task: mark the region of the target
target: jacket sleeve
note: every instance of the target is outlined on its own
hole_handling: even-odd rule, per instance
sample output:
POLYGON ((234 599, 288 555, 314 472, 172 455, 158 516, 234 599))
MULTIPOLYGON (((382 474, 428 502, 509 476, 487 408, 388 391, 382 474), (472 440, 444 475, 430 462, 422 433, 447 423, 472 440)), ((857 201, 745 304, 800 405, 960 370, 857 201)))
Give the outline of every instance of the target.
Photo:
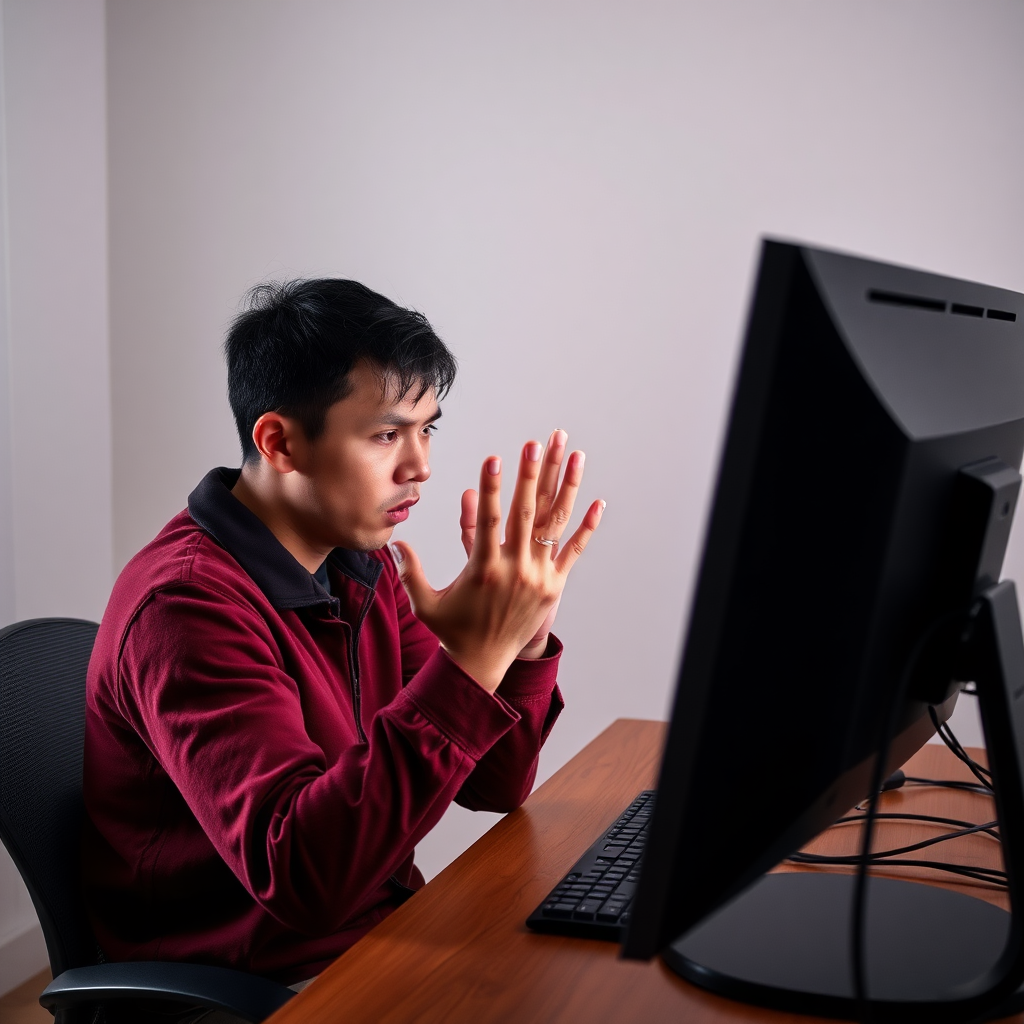
POLYGON ((119 709, 147 745, 222 858, 254 899, 286 926, 313 935, 333 932, 380 900, 379 889, 444 813, 486 752, 519 722, 519 716, 506 701, 490 696, 436 647, 396 698, 372 717, 365 743, 353 738, 329 753, 309 738, 297 684, 284 660, 272 626, 251 603, 186 582, 154 594, 136 615, 120 646, 116 692, 119 709))
MULTIPOLYGON (((531 791, 536 773, 540 749, 564 705, 556 680, 562 648, 560 641, 552 635, 544 658, 534 660, 518 659, 510 666, 497 691, 496 699, 516 716, 516 724, 494 742, 481 757, 455 798, 455 802, 474 810, 508 812, 520 806, 531 791)), ((439 647, 439 641, 413 613, 407 595, 388 552, 384 558, 385 578, 392 588, 397 609, 402 644, 403 676, 408 682, 439 647)), ((487 693, 476 684, 481 693, 487 693)))
POLYGON ((520 716, 518 722, 492 745, 480 759, 455 798, 455 802, 470 809, 507 812, 518 808, 530 794, 536 774, 540 750, 564 704, 555 680, 562 644, 552 634, 545 658, 535 660, 517 659, 508 670, 496 693, 520 716))

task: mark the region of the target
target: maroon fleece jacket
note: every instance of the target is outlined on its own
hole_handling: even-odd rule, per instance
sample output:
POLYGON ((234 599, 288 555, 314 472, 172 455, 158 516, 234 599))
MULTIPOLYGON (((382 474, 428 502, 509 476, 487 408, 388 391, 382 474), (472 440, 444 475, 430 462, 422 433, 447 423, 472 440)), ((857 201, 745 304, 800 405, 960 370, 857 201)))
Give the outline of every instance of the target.
POLYGON ((514 662, 493 697, 458 667, 413 614, 389 553, 336 550, 327 560, 330 594, 294 560, 255 516, 229 493, 238 471, 213 470, 191 494, 188 507, 124 568, 115 586, 97 637, 88 675, 85 744, 84 893, 97 936, 108 958, 181 960, 231 966, 293 982, 317 973, 422 884, 412 850, 454 800, 473 809, 509 811, 530 793, 540 747, 562 705, 555 681, 559 645, 553 640, 546 659, 514 662))

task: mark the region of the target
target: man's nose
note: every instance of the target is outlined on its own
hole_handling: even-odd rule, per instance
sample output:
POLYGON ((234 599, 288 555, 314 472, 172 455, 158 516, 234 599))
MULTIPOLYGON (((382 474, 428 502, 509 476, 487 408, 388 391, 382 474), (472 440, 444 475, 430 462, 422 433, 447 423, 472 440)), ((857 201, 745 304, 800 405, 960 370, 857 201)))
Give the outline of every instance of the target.
POLYGON ((430 477, 430 470, 428 453, 417 445, 410 453, 409 458, 404 460, 400 468, 402 481, 411 481, 424 482, 430 477))

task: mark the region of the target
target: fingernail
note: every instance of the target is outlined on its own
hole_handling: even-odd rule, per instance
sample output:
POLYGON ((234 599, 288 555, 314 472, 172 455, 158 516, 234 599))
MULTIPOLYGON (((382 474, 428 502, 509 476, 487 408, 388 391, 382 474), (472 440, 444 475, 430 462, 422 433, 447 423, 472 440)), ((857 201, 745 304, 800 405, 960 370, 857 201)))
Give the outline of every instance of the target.
POLYGON ((567 433, 559 428, 554 431, 552 438, 553 447, 563 447, 567 440, 567 433))
POLYGON ((573 454, 574 464, 577 469, 582 469, 585 459, 585 453, 581 451, 575 451, 573 454))
POLYGON ((602 512, 606 509, 607 505, 606 501, 604 500, 600 500, 599 502, 600 508, 602 512))
POLYGON ((532 442, 526 446, 526 450, 525 452, 527 460, 531 462, 538 462, 540 458, 542 450, 542 446, 536 442, 532 442))
POLYGON ((404 559, 404 554, 398 546, 394 545, 388 545, 395 560, 396 564, 400 565, 404 559))
POLYGON ((487 473, 490 475, 495 476, 500 473, 501 465, 501 461, 499 457, 492 457, 487 460, 486 467, 487 473))

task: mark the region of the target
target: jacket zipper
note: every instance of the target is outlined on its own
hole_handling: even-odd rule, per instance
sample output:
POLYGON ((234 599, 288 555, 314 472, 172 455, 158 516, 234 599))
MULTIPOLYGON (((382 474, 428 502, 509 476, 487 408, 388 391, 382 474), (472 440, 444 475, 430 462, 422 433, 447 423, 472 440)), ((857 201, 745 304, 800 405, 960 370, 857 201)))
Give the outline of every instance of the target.
POLYGON ((368 741, 361 722, 361 697, 359 679, 358 642, 362 624, 375 595, 375 590, 370 590, 365 598, 358 618, 355 627, 352 632, 352 639, 349 646, 349 655, 351 686, 354 712, 358 736, 363 743, 368 741))
MULTIPOLYGON (((359 681, 358 643, 361 629, 363 622, 375 595, 375 590, 371 589, 364 600, 355 626, 352 632, 352 639, 349 646, 349 658, 352 696, 354 712, 358 735, 363 742, 368 742, 361 721, 361 697, 359 681)), ((398 896, 403 903, 411 897, 416 891, 398 880, 394 873, 389 878, 389 882, 396 888, 398 896)))

